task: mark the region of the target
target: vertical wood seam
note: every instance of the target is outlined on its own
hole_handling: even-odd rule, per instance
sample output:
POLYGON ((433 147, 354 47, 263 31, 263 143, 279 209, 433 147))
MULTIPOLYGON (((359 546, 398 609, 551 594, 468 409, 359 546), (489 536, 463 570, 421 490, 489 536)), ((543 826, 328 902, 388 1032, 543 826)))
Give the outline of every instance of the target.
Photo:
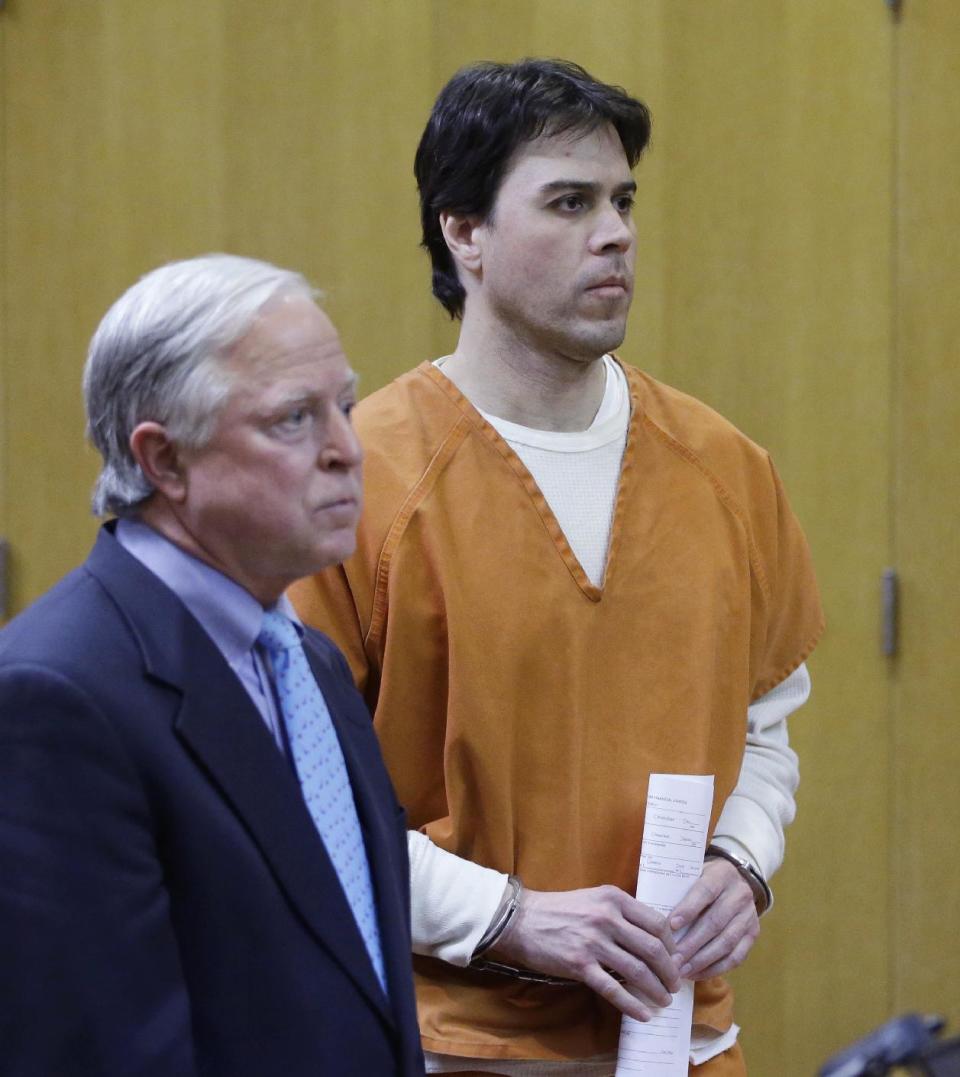
MULTIPOLYGON (((900 11, 897 5, 890 21, 891 46, 890 59, 890 121, 891 125, 890 186, 890 245, 889 302, 890 316, 887 377, 888 385, 888 539, 891 556, 890 563, 898 572, 901 567, 897 515, 900 500, 899 473, 902 445, 900 421, 902 406, 900 329, 901 325, 901 161, 901 82, 900 11)), ((898 756, 898 728, 897 683, 898 655, 894 654, 888 661, 886 669, 887 697, 887 743, 888 799, 887 826, 888 982, 886 990, 888 1013, 894 1013, 900 993, 899 923, 897 911, 900 907, 899 876, 900 791, 896 763, 898 756)))

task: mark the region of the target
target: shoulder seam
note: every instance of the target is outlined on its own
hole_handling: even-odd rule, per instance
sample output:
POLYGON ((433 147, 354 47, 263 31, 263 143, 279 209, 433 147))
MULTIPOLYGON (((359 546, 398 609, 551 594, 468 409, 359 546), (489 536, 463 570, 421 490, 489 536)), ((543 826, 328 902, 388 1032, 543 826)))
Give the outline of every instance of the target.
POLYGON ((421 474, 404 499, 386 534, 377 563, 370 624, 364 636, 364 648, 368 649, 381 633, 387 610, 387 590, 392 557, 412 516, 433 487, 434 483, 469 433, 470 423, 462 414, 443 438, 421 474))
MULTIPOLYGON (((773 601, 768 578, 760 557, 749 522, 735 497, 720 479, 701 459, 697 454, 651 419, 644 410, 642 418, 647 427, 674 452, 683 458, 700 472, 708 481, 721 501, 742 526, 746 537, 750 562, 767 603, 773 601)), ((767 450, 759 449, 768 460, 767 450)))
POLYGON ((796 657, 779 671, 758 684, 751 699, 751 704, 773 689, 799 668, 800 665, 808 659, 822 637, 826 626, 822 615, 815 631, 802 646, 796 657))

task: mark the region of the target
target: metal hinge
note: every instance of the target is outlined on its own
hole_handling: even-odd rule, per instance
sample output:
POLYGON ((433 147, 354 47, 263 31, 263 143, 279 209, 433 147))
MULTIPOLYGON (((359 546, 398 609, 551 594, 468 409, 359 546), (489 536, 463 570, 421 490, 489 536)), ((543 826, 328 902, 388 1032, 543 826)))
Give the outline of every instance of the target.
POLYGON ((886 657, 894 657, 897 653, 898 648, 899 594, 899 583, 896 569, 888 568, 883 571, 881 578, 882 621, 881 630, 881 652, 886 657))

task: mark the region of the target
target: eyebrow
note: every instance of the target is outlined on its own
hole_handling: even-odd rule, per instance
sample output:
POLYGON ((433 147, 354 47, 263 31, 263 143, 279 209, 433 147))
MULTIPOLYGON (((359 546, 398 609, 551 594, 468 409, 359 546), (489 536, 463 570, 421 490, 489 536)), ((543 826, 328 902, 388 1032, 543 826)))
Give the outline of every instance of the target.
MULTIPOLYGON (((314 403, 324 395, 313 390, 305 390, 303 391, 292 391, 284 397, 275 401, 268 407, 264 407, 264 413, 270 413, 300 403, 314 403)), ((355 394, 359 381, 359 374, 355 371, 351 370, 350 374, 335 391, 334 395, 338 397, 346 392, 355 394)))
MULTIPOLYGON (((540 189, 542 194, 547 194, 564 190, 571 190, 582 191, 597 194, 602 190, 602 184, 595 181, 586 181, 578 179, 565 179, 561 178, 544 184, 540 189)), ((636 193, 637 185, 633 179, 617 185, 614 189, 614 194, 631 193, 636 193)))

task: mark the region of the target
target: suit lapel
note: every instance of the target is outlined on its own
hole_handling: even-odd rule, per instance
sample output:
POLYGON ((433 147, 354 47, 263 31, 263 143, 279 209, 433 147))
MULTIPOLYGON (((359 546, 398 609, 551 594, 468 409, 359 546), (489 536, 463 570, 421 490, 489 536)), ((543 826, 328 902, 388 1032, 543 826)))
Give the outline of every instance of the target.
POLYGON ((285 894, 308 928, 354 981, 381 1015, 392 1023, 393 1017, 334 869, 314 825, 289 762, 278 749, 245 689, 208 636, 175 595, 106 532, 102 532, 86 566, 108 588, 139 640, 147 674, 181 691, 182 703, 174 724, 176 733, 243 822, 285 894))
POLYGON ((354 980, 375 1007, 389 1017, 389 1011, 360 934, 333 867, 307 809, 295 775, 288 761, 279 751, 241 685, 227 667, 228 677, 205 675, 200 683, 185 685, 183 704, 176 723, 177 732, 223 793, 249 831, 285 893, 313 933, 354 980))

